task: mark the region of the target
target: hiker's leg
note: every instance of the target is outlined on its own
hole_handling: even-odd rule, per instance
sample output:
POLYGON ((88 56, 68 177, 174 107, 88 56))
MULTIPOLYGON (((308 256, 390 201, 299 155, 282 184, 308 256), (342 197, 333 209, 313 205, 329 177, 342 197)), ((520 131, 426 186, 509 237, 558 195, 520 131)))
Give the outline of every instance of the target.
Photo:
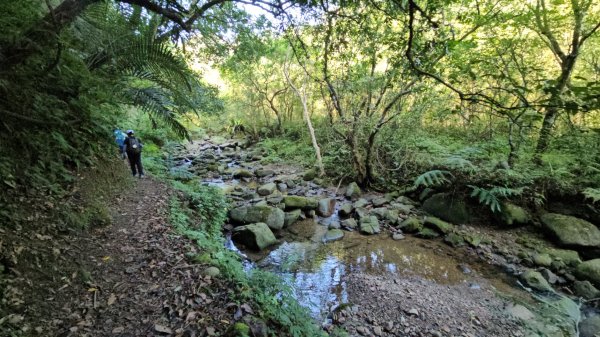
POLYGON ((133 154, 128 154, 128 158, 130 165, 130 166, 133 176, 135 176, 137 172, 136 171, 136 164, 135 157, 137 157, 133 154))
POLYGON ((143 167, 142 165, 141 154, 142 153, 138 154, 136 160, 138 172, 139 172, 140 176, 144 175, 143 167))

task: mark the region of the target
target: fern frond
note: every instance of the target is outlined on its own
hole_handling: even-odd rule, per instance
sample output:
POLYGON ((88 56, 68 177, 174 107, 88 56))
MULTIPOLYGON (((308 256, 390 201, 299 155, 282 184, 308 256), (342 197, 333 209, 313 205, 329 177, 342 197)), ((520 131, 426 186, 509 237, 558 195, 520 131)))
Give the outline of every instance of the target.
POLYGON ((524 189, 522 188, 518 188, 514 189, 512 188, 495 186, 490 189, 481 188, 477 186, 472 185, 468 185, 472 190, 470 197, 477 198, 479 203, 484 205, 489 206, 492 212, 497 212, 501 210, 501 206, 500 199, 506 199, 513 196, 521 195, 524 189))
POLYGON ((477 169, 475 165, 473 165, 471 161, 462 157, 457 155, 455 155, 445 158, 442 164, 446 167, 472 173, 477 171, 477 169))
POLYGON ((451 181, 446 177, 454 177, 449 171, 439 170, 432 170, 422 174, 416 178, 413 184, 414 187, 424 186, 426 187, 442 185, 451 181))
POLYGON ((596 202, 600 201, 600 189, 596 188, 587 188, 583 190, 582 193, 585 197, 586 201, 587 199, 591 199, 592 203, 596 203, 596 202))

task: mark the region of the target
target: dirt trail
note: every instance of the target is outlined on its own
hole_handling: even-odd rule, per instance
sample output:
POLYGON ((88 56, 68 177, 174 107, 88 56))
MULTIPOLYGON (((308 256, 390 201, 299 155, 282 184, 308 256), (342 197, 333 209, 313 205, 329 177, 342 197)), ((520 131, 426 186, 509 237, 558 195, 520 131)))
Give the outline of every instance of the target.
MULTIPOLYGON (((188 265, 184 253, 196 252, 195 244, 174 233, 168 222, 168 201, 173 192, 164 184, 151 179, 135 181, 133 187, 114 201, 112 208, 113 225, 67 235, 32 235, 18 244, 27 245, 20 256, 21 271, 15 271, 18 276, 9 280, 8 290, 13 300, 22 302, 13 308, 21 312, 5 320, 25 331, 24 335, 41 336, 201 336, 217 334, 226 328, 232 315, 225 311, 230 300, 229 285, 208 276, 202 276, 205 265, 188 265), (26 269, 30 262, 34 268, 26 269)), ((15 233, 6 233, 14 236, 13 244, 23 238, 15 233)))

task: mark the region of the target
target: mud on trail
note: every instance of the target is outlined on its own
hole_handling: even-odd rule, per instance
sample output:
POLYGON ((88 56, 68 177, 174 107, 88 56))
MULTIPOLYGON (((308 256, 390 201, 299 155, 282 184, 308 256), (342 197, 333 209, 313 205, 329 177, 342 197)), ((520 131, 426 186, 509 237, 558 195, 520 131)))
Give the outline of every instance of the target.
POLYGON ((40 234, 38 230, 5 230, 2 234, 2 255, 13 260, 4 280, 3 305, 13 314, 3 317, 0 326, 0 335, 29 336, 208 336, 220 334, 230 325, 232 314, 237 308, 231 301, 233 287, 220 279, 204 275, 205 265, 188 264, 185 253, 198 253, 194 243, 174 232, 168 222, 168 201, 173 192, 164 184, 151 179, 135 180, 133 186, 115 199, 111 206, 112 224, 69 234, 50 232, 40 234))

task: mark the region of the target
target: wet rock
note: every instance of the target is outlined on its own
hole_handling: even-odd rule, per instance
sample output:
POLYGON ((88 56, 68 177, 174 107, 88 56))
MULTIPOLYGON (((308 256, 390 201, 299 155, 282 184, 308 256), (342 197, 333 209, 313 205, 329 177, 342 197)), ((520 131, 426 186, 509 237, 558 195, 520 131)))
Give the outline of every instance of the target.
POLYGON ((553 285, 557 283, 558 283, 559 279, 558 276, 551 271, 545 268, 540 271, 540 274, 547 280, 549 284, 553 285))
POLYGON ((283 199, 283 196, 281 195, 271 195, 273 196, 269 196, 266 200, 269 204, 274 204, 276 205, 282 203, 283 199))
POLYGON ((545 253, 540 253, 542 254, 535 254, 533 257, 533 261, 536 265, 544 267, 550 267, 552 263, 552 259, 550 255, 545 253))
POLYGON ((453 225, 438 218, 429 216, 425 218, 424 225, 429 228, 433 229, 440 233, 445 234, 446 234, 452 231, 454 226, 453 225))
POLYGON ((308 218, 312 218, 316 217, 316 211, 314 210, 309 210, 305 212, 305 214, 308 218))
POLYGON ((325 242, 330 242, 340 240, 344 237, 344 233, 342 230, 338 229, 329 229, 326 233, 322 240, 325 242))
POLYGON ((358 224, 356 220, 352 218, 341 221, 341 225, 342 227, 353 230, 357 228, 358 226, 358 224))
POLYGON ((532 270, 527 270, 520 277, 524 284, 529 287, 541 291, 552 291, 552 288, 546 280, 539 272, 532 270))
POLYGON ((600 247, 600 230, 590 222, 575 217, 553 213, 547 213, 539 217, 545 230, 561 244, 567 246, 586 248, 596 248, 600 247))
POLYGON ((365 208, 356 208, 355 211, 356 215, 359 219, 359 220, 369 216, 369 211, 365 208))
POLYGON ((333 221, 329 223, 328 226, 329 229, 340 229, 341 227, 341 223, 338 221, 333 221))
POLYGON ((276 187, 275 183, 268 183, 258 187, 257 192, 260 196, 266 196, 271 194, 275 191, 276 187))
POLYGON ((361 189, 360 188, 356 182, 353 182, 349 184, 346 189, 345 196, 352 199, 356 199, 359 198, 362 193, 361 189))
POLYGON ((299 208, 295 210, 289 212, 285 212, 284 219, 284 227, 287 227, 296 222, 299 218, 302 212, 299 208))
POLYGON ((377 217, 380 220, 384 219, 388 211, 388 209, 384 207, 379 207, 377 208, 373 208, 370 213, 377 217))
POLYGON ((423 223, 422 222, 419 218, 415 217, 410 217, 400 223, 399 228, 400 228, 405 232, 412 233, 420 231, 423 227, 423 223))
POLYGON ((362 208, 366 207, 369 203, 366 199, 362 198, 361 198, 354 202, 352 206, 355 208, 362 208))
POLYGON ((502 202, 500 212, 498 216, 500 222, 506 226, 510 226, 525 225, 531 222, 531 216, 527 210, 521 207, 509 202, 502 202))
POLYGON ((286 209, 294 209, 313 210, 317 208, 318 204, 317 200, 313 198, 309 198, 300 196, 285 196, 283 200, 284 204, 286 205, 286 209))
POLYGON ((455 233, 448 233, 444 238, 444 242, 453 247, 460 247, 465 245, 464 239, 459 235, 455 233))
POLYGON ((326 198, 318 201, 317 212, 318 215, 322 217, 330 217, 333 213, 335 210, 336 201, 332 198, 326 198))
POLYGON ((232 232, 232 240, 245 246, 251 249, 257 250, 261 250, 276 243, 276 239, 271 230, 265 223, 254 223, 256 224, 251 224, 234 228, 232 232))
POLYGON ((508 315, 513 317, 524 321, 528 321, 531 320, 535 318, 535 314, 534 314, 527 308, 522 305, 518 304, 511 304, 506 310, 506 311, 508 315))
POLYGON ((600 334, 600 316, 595 316, 584 319, 579 325, 580 336, 583 337, 592 337, 599 336, 600 334))
POLYGON ((271 229, 281 229, 283 226, 285 217, 284 213, 281 209, 264 205, 255 205, 253 206, 244 206, 232 209, 229 215, 234 222, 245 224, 252 223, 266 223, 271 229))
POLYGON ((600 297, 600 291, 595 287, 588 281, 575 281, 573 285, 573 289, 576 295, 585 299, 588 300, 600 297))
POLYGON ((548 254, 555 259, 559 259, 563 261, 567 265, 575 267, 582 262, 579 255, 577 251, 561 249, 555 249, 552 248, 548 249, 544 249, 543 252, 548 254))
POLYGON ((433 239, 439 237, 439 233, 429 228, 423 228, 415 235, 417 236, 426 239, 433 239))
POLYGON ((426 200, 423 204, 422 209, 427 212, 441 219, 452 223, 459 224, 469 223, 471 217, 468 211, 465 201, 460 198, 456 197, 449 193, 438 193, 426 200))
POLYGON ((338 213, 340 216, 345 217, 350 216, 353 210, 353 208, 352 204, 348 203, 345 203, 339 208, 338 213))
POLYGON ((392 239, 396 241, 402 240, 406 238, 405 237, 402 233, 395 233, 392 235, 392 239))
POLYGON ((360 229, 361 233, 370 235, 379 233, 380 232, 380 228, 378 219, 374 216, 367 216, 369 217, 365 217, 360 220, 360 229))
POLYGON ((288 188, 288 185, 284 183, 278 183, 277 185, 277 189, 282 193, 283 193, 287 192, 288 188))
POLYGON ((311 169, 304 172, 303 176, 303 180, 307 181, 311 181, 315 179, 317 175, 317 173, 316 171, 311 169))
POLYGON ((251 178, 254 176, 253 173, 248 170, 244 169, 238 169, 233 173, 233 177, 236 178, 251 178))
POLYGON ((471 246, 475 248, 479 247, 482 241, 482 239, 480 236, 476 235, 465 235, 463 237, 467 243, 471 246))
POLYGON ((472 272, 472 270, 465 264, 459 264, 458 267, 464 275, 465 274, 471 274, 472 272))
POLYGON ((394 225, 398 223, 399 219, 399 214, 398 210, 387 210, 389 211, 385 212, 384 217, 385 220, 389 221, 389 223, 394 225))
POLYGON ((273 175, 276 173, 272 170, 268 169, 258 169, 256 170, 255 171, 255 175, 260 178, 261 178, 273 175))
POLYGON ((575 271, 575 275, 583 280, 587 280, 591 282, 596 286, 600 286, 600 258, 596 259, 585 261, 578 265, 575 271))

